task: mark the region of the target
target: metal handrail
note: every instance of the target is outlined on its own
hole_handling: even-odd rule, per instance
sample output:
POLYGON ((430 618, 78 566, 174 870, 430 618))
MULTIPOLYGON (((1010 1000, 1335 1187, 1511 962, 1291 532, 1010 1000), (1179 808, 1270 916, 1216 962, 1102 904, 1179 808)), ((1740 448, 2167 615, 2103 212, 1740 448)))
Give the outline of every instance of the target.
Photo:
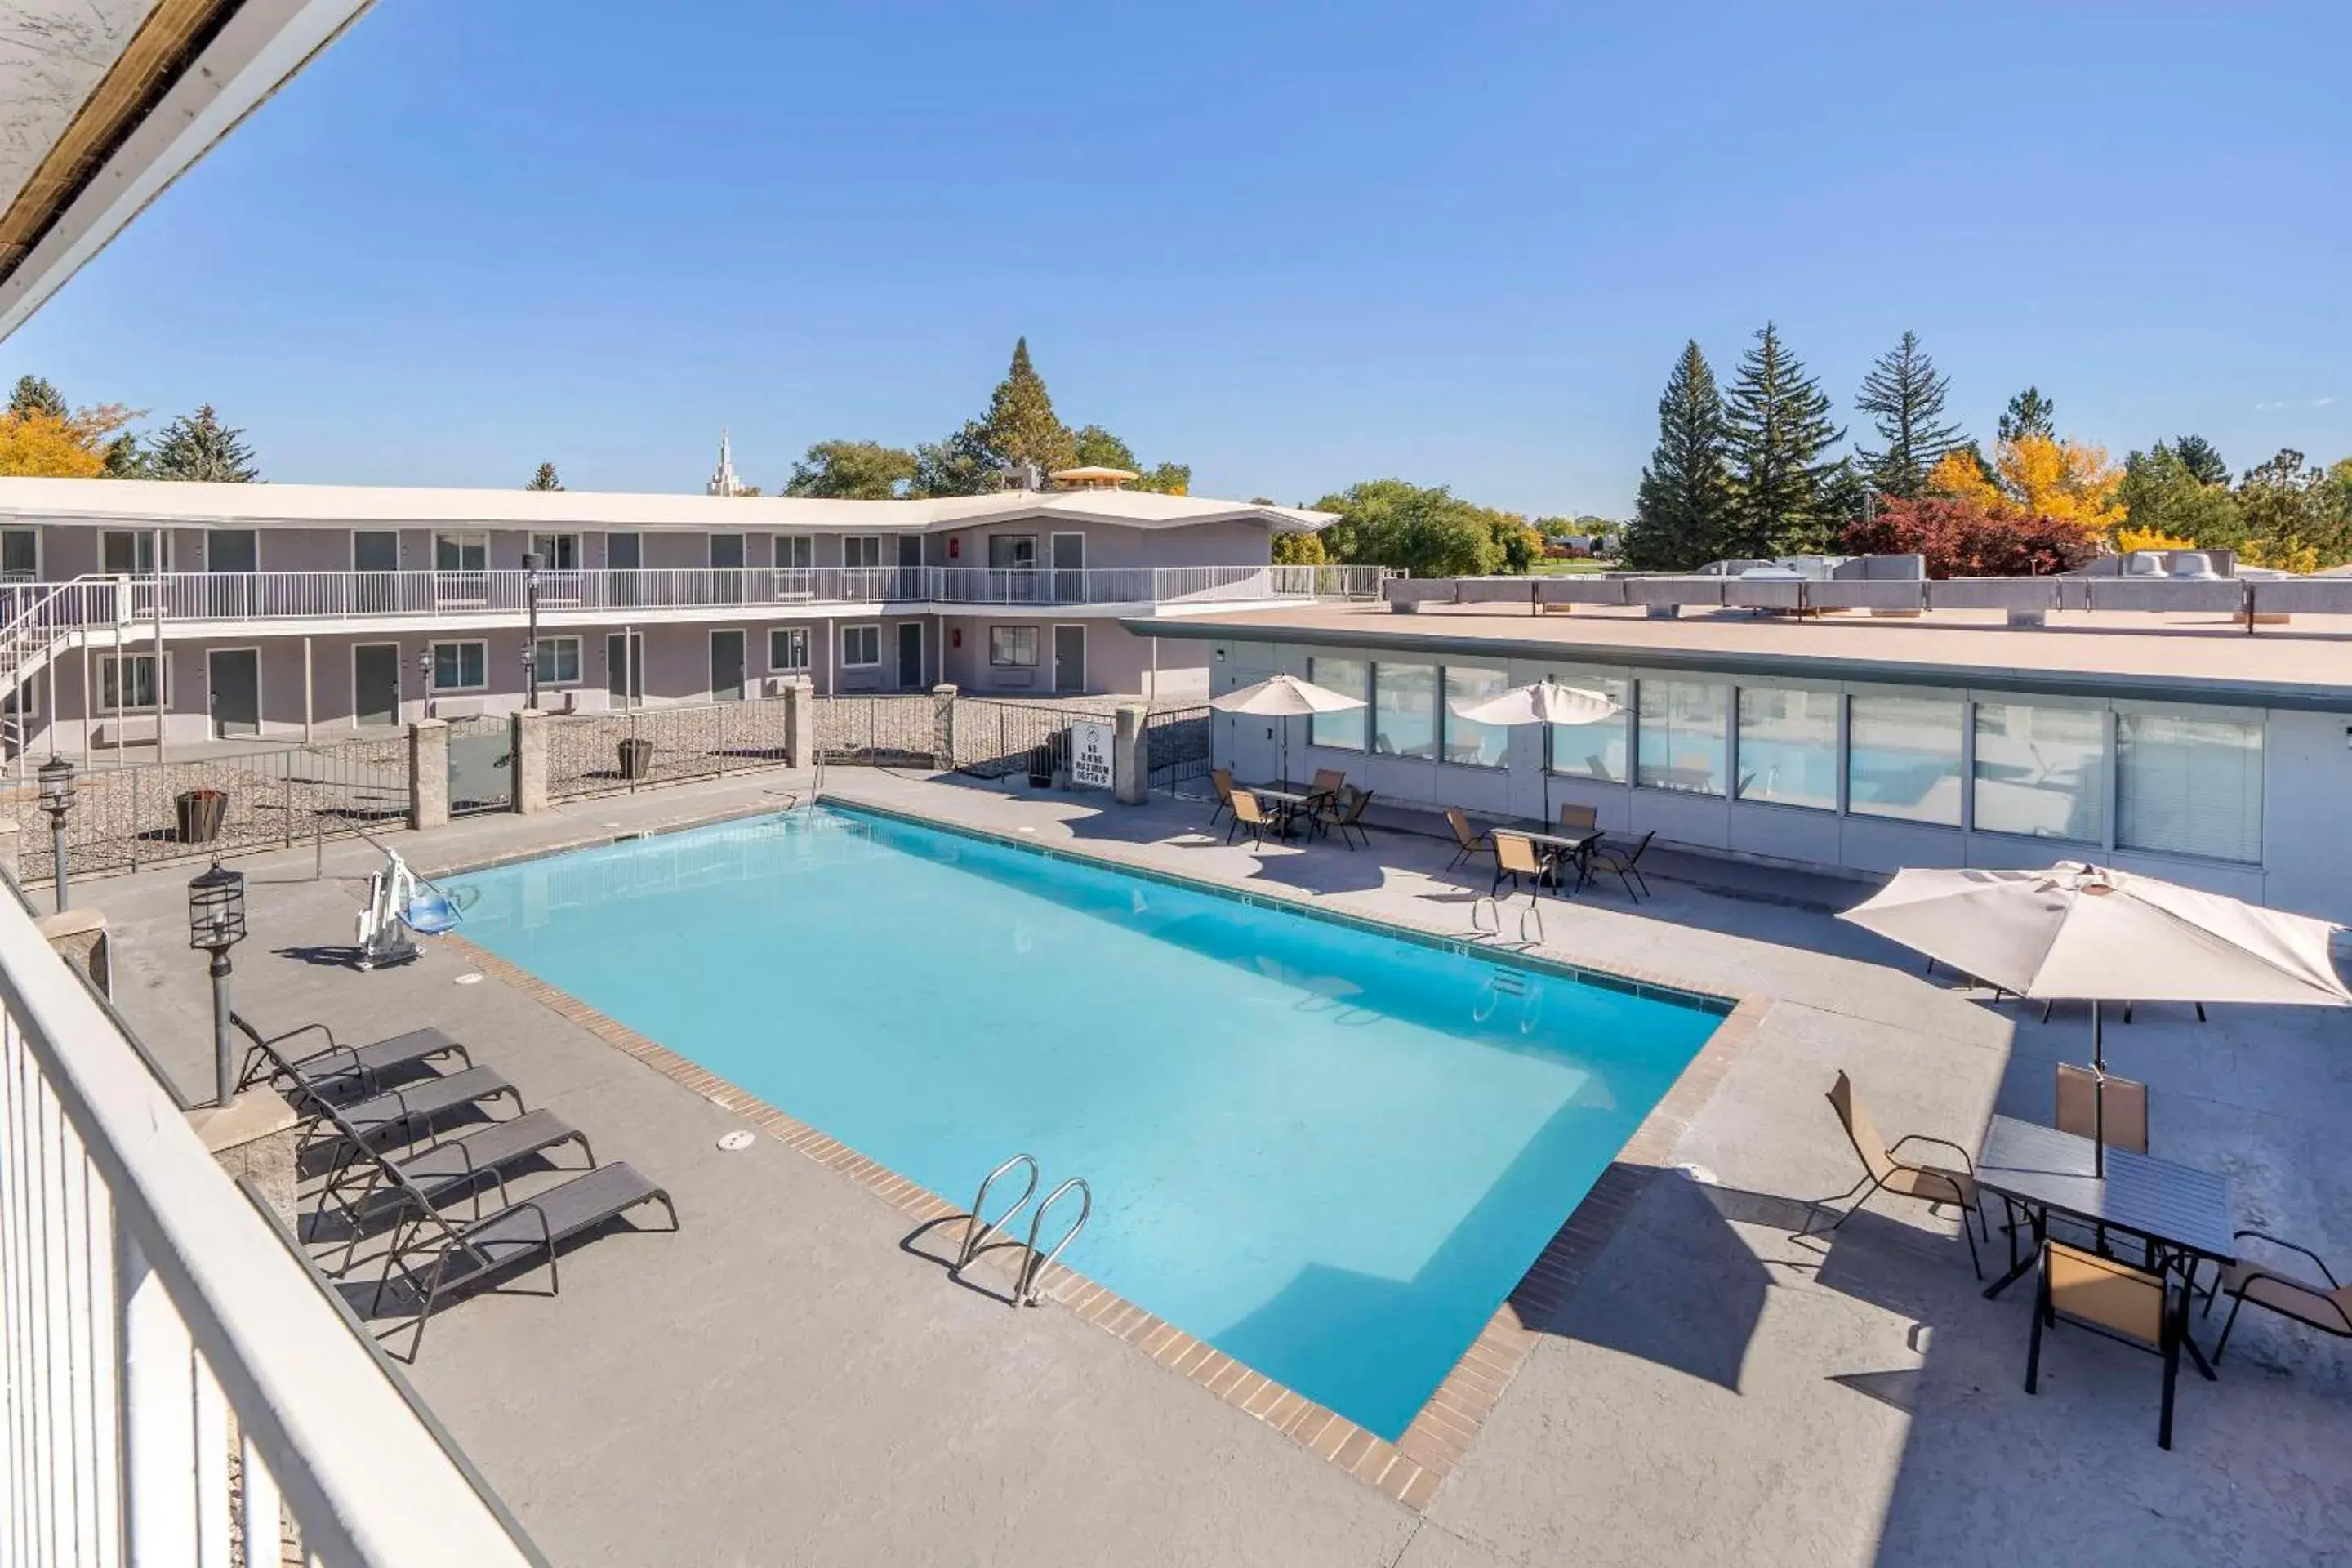
POLYGON ((1071 1177, 1054 1189, 1034 1211, 1026 1245, 1027 1260, 1015 1289, 1016 1303, 1036 1306, 1036 1285, 1043 1273, 1074 1240, 1090 1217, 1092 1200, 1090 1185, 1082 1178, 1071 1177), (1045 1217, 1055 1204, 1074 1188, 1081 1194, 1081 1206, 1078 1215, 1050 1252, 1040 1258, 1036 1241, 1045 1217))
POLYGON ((1041 1178, 1038 1163, 1033 1155, 1022 1152, 1006 1160, 984 1178, 978 1190, 967 1221, 966 1232, 952 1272, 959 1272, 971 1261, 987 1239, 1011 1222, 1026 1205, 1035 1193, 1041 1178), (996 1220, 983 1225, 981 1217, 989 1192, 994 1184, 1016 1166, 1026 1166, 1028 1180, 1018 1200, 996 1220))

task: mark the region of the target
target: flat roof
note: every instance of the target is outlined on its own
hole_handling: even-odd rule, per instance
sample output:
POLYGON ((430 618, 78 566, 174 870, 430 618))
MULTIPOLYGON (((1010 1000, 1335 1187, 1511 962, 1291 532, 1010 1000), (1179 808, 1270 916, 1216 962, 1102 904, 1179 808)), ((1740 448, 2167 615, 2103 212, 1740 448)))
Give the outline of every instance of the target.
POLYGON ((1257 521, 1276 531, 1315 531, 1335 521, 1334 515, 1302 509, 1127 489, 1012 490, 975 496, 866 500, 791 497, 304 484, 255 484, 0 477, 0 518, 21 523, 166 527, 341 526, 448 526, 715 531, 938 531, 1033 519, 1157 529, 1228 521, 1257 521))
POLYGON ((2296 615, 2289 625, 2261 626, 2250 636, 2242 621, 2216 613, 2053 612, 2046 628, 2010 627, 2000 611, 1931 611, 1903 619, 1847 613, 1799 619, 1746 610, 1687 611, 1679 618, 1652 618, 1640 607, 1578 606, 1572 614, 1536 615, 1499 605, 1424 605, 1414 615, 1396 614, 1384 605, 1323 604, 1294 608, 1126 619, 1120 624, 1140 636, 1225 641, 1271 641, 1456 657, 1478 656, 1806 679, 1958 687, 2352 712, 2352 616, 2296 615))

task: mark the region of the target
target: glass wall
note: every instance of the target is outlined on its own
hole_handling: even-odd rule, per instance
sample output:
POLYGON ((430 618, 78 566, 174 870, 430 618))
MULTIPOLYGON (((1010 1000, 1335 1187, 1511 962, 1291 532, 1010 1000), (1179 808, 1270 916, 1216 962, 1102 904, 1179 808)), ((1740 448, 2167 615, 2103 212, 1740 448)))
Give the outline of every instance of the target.
POLYGON ((1701 681, 1644 679, 1637 681, 1637 784, 1645 788, 1717 795, 1725 792, 1727 687, 1701 681))
POLYGON ((2100 710, 1981 701, 1976 705, 1973 770, 1973 826, 1979 830, 2104 844, 2105 830, 2105 715, 2100 710))
MULTIPOLYGON (((1317 656, 1307 660, 1307 682, 1370 702, 1370 664, 1363 660, 1317 656)), ((1359 709, 1315 715, 1310 719, 1309 738, 1314 745, 1357 751, 1366 750, 1369 709, 1359 709)))
POLYGON ((1507 727, 1486 725, 1461 718, 1452 710, 1456 704, 1470 704, 1499 694, 1508 688, 1507 673, 1502 669, 1449 665, 1444 670, 1445 710, 1443 715, 1443 756, 1448 763, 1500 768, 1506 763, 1508 731, 1507 727))
POLYGON ((2261 723, 2191 719, 2146 713, 2117 713, 2117 843, 2120 847, 2246 862, 2261 860, 2263 732, 2261 723))
POLYGON ((1848 793, 1851 812, 1958 826, 1961 821, 1961 767, 1964 703, 1957 699, 1857 695, 1851 699, 1849 724, 1848 793))
POLYGON ((1374 750, 1377 753, 1429 760, 1436 756, 1436 670, 1434 666, 1381 662, 1374 665, 1372 721, 1374 750))
POLYGON ((1624 679, 1570 669, 1549 676, 1563 686, 1601 693, 1618 705, 1622 711, 1612 718, 1591 724, 1549 726, 1549 767, 1558 774, 1622 784, 1629 778, 1629 727, 1632 716, 1630 682, 1624 679))
POLYGON ((1837 805, 1838 716, 1839 693, 1832 689, 1796 689, 1742 687, 1738 697, 1738 728, 1737 799, 1832 811, 1837 805))

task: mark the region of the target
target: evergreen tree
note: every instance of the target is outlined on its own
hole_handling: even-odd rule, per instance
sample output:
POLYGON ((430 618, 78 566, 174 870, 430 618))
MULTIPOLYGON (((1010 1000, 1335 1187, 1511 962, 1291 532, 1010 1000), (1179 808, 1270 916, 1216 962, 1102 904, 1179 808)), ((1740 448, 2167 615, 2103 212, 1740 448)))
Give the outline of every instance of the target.
POLYGON ((542 462, 538 467, 532 478, 524 488, 528 490, 538 491, 561 491, 565 489, 559 478, 555 466, 551 462, 542 462))
POLYGON ((1767 557, 1826 550, 1833 537, 1838 521, 1829 514, 1823 487, 1841 463, 1823 460, 1822 454, 1845 434, 1830 419, 1831 402, 1779 339, 1775 326, 1768 322, 1745 357, 1726 405, 1725 421, 1732 468, 1730 528, 1725 553, 1743 557, 1767 557))
POLYGON ((2030 386, 2011 399, 1998 423, 1998 435, 2003 442, 2012 442, 2030 436, 2055 438, 2054 403, 2042 395, 2035 386, 2030 386))
POLYGON ((138 437, 132 433, 125 431, 114 437, 106 447, 104 463, 100 477, 113 479, 148 479, 153 476, 152 457, 141 447, 138 437))
POLYGON ((1076 432, 1073 437, 1073 448, 1076 465, 1120 468, 1140 474, 1145 468, 1131 448, 1120 438, 1099 425, 1090 424, 1076 432))
POLYGON ((1000 468, 1034 464, 1041 474, 1076 465, 1075 437, 1055 413, 1045 384, 1033 366, 1024 337, 1017 340, 1008 374, 992 393, 988 409, 980 425, 982 447, 1000 468))
POLYGON ((919 445, 915 451, 916 466, 908 493, 921 497, 956 496, 983 493, 995 484, 997 467, 986 447, 985 433, 978 421, 967 421, 961 429, 941 441, 919 445))
POLYGON ((2203 437, 2192 434, 2180 437, 2172 446, 2172 454, 2189 476, 2200 483, 2210 485, 2229 483, 2231 477, 2229 467, 2216 447, 2203 437))
POLYGON ((816 442, 794 467, 783 491, 790 496, 867 500, 894 499, 918 474, 917 454, 870 441, 836 439, 816 442))
POLYGON ((1635 514, 1624 535, 1623 554, 1627 565, 1641 570, 1681 570, 1719 557, 1728 525, 1729 490, 1724 409, 1713 374, 1698 344, 1693 340, 1679 358, 1659 402, 1660 439, 1641 479, 1635 514))
POLYGON ((173 480, 222 482, 251 482, 259 473, 250 446, 243 440, 243 430, 222 425, 212 405, 205 404, 192 415, 176 417, 154 442, 151 461, 153 478, 173 480))
POLYGON ((37 413, 58 420, 68 418, 69 410, 58 389, 46 378, 26 374, 16 383, 9 401, 7 413, 12 416, 22 416, 29 413, 37 413))
POLYGON ((1870 416, 1885 446, 1880 451, 1859 450, 1856 455, 1862 477, 1882 492, 1914 500, 1924 490, 1927 475, 1945 454, 1961 445, 1959 427, 1944 420, 1949 377, 1938 375, 1915 333, 1906 330, 1895 349, 1880 357, 1862 385, 1857 409, 1870 416))

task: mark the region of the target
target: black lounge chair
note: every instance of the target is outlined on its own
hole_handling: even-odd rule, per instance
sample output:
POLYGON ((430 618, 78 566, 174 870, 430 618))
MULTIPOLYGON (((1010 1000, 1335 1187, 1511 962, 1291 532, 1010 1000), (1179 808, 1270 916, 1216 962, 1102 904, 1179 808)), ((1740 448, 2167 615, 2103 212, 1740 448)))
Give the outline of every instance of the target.
MULTIPOLYGON (((283 1078, 297 1110, 310 1121, 298 1140, 297 1159, 310 1149, 322 1122, 331 1121, 341 1138, 371 1144, 388 1131, 408 1129, 413 1142, 418 1131, 431 1131, 436 1119, 446 1112, 502 1098, 511 1100, 518 1116, 527 1110, 518 1090, 492 1068, 470 1066, 453 1075, 425 1077, 371 1094, 363 1093, 363 1081, 347 1073, 317 1079, 297 1062, 289 1059, 240 1016, 232 1012, 232 1023, 251 1040, 255 1050, 272 1065, 271 1081, 283 1078)), ((330 1185, 340 1180, 348 1152, 330 1178, 330 1185)))
POLYGON ((239 1092, 259 1082, 285 1076, 297 1068, 315 1085, 323 1088, 348 1080, 352 1093, 373 1093, 381 1089, 383 1078, 403 1068, 420 1068, 437 1057, 454 1055, 469 1067, 473 1065, 467 1047, 437 1028, 420 1028, 362 1046, 346 1047, 338 1043, 330 1026, 311 1022, 265 1041, 247 1021, 236 1016, 236 1026, 252 1039, 236 1088, 239 1092), (326 1045, 306 1055, 293 1058, 282 1048, 286 1043, 312 1031, 324 1037, 326 1045))
POLYGON ((1586 873, 1588 877, 1601 871, 1612 872, 1618 876, 1629 897, 1638 903, 1641 895, 1633 893, 1634 884, 1639 882, 1642 895, 1650 894, 1649 886, 1638 868, 1638 864, 1655 836, 1655 828, 1645 833, 1629 852, 1613 849, 1602 842, 1595 842, 1589 858, 1591 869, 1586 873))
POLYGON ((572 1177, 486 1217, 457 1226, 433 1207, 415 1184, 375 1155, 389 1179, 408 1190, 412 1212, 388 1248, 369 1311, 379 1311, 395 1266, 417 1303, 415 1331, 405 1360, 415 1361, 427 1321, 443 1290, 488 1278, 518 1260, 543 1257, 551 1275, 550 1295, 561 1289, 555 1247, 647 1203, 658 1201, 668 1214, 671 1232, 680 1227, 671 1196, 625 1163, 608 1163, 572 1177), (401 1261, 423 1250, 431 1252, 430 1263, 406 1267, 401 1261))
MULTIPOLYGON (((351 1237, 337 1273, 349 1267, 362 1239, 375 1222, 402 1217, 417 1200, 437 1210, 470 1197, 473 1219, 482 1218, 483 1193, 495 1184, 499 1209, 512 1206, 507 1178, 510 1167, 569 1142, 578 1142, 588 1170, 596 1164, 588 1137, 552 1111, 542 1108, 510 1119, 488 1122, 459 1137, 441 1140, 404 1156, 366 1157, 367 1178, 355 1194, 344 1196, 342 1177, 350 1163, 340 1164, 320 1191, 321 1210, 331 1202, 339 1210, 351 1237)), ((356 1129, 331 1109, 328 1114, 351 1147, 357 1149, 367 1142, 356 1129)))

